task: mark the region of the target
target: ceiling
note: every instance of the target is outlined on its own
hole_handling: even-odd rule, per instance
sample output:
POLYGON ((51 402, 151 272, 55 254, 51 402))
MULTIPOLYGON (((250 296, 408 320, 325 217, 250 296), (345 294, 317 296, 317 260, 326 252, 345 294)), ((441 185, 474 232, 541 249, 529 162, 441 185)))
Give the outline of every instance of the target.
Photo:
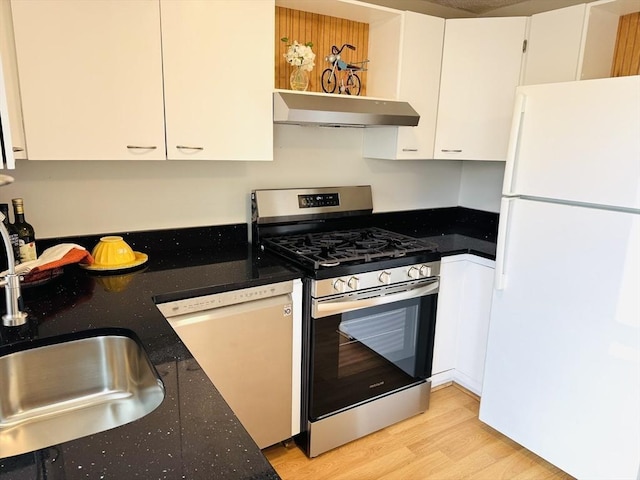
POLYGON ((445 18, 472 17, 515 16, 529 16, 534 14, 561 8, 582 3, 588 3, 595 0, 363 0, 367 2, 400 10, 408 10, 445 18))
POLYGON ((422 0, 432 3, 461 10, 475 14, 480 15, 499 8, 525 2, 526 0, 422 0))

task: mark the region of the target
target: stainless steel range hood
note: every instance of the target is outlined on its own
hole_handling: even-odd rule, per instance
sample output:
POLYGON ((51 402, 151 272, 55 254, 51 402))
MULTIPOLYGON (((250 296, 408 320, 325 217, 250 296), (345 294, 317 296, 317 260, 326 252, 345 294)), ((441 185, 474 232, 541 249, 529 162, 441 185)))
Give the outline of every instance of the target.
POLYGON ((363 127, 386 126, 417 126, 420 116, 407 102, 359 97, 306 93, 282 92, 274 92, 273 117, 274 123, 304 125, 363 127))

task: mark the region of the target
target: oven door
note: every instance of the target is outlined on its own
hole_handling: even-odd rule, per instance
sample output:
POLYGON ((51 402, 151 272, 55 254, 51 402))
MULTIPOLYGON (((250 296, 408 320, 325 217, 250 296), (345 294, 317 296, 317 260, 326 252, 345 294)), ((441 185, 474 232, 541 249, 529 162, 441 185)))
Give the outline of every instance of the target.
POLYGON ((312 300, 310 393, 309 416, 312 421, 391 392, 426 381, 431 375, 437 299, 439 280, 435 277, 402 285, 312 300))

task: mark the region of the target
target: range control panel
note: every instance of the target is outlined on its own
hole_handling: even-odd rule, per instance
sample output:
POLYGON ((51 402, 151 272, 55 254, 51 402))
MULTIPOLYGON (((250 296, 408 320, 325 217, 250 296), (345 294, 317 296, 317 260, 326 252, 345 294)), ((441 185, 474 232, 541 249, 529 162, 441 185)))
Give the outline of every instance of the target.
POLYGON ((304 208, 327 207, 339 206, 340 204, 339 193, 319 193, 317 194, 306 194, 298 195, 298 203, 300 208, 304 208))

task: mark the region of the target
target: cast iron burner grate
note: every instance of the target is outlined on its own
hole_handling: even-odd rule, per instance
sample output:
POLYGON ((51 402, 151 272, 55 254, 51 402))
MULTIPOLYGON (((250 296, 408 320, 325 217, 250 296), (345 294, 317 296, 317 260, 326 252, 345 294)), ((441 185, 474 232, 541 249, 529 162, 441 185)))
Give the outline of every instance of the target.
POLYGON ((343 231, 321 232, 270 237, 264 240, 265 247, 273 249, 286 257, 293 259, 306 265, 312 266, 316 271, 322 267, 331 267, 346 263, 371 262, 377 259, 403 257, 409 254, 431 252, 436 251, 437 247, 434 243, 378 228, 368 228, 343 231))

